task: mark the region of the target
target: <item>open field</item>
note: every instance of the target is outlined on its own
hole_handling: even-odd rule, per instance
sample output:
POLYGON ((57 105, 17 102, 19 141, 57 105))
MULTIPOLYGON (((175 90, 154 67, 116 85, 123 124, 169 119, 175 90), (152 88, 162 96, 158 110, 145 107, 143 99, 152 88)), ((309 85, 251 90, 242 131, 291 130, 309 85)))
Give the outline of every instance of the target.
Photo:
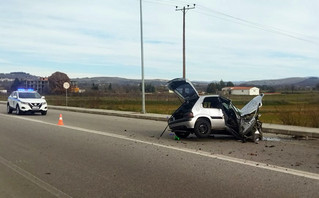
MULTIPOLYGON (((264 97, 263 106, 260 111, 261 115, 261 120, 266 123, 271 123, 302 126, 315 127, 319 127, 319 92, 310 92, 312 93, 289 94, 267 95, 264 97)), ((128 94, 117 94, 105 95, 100 94, 95 96, 79 95, 68 96, 68 106, 105 109, 141 112, 141 95, 137 94, 136 95, 128 94)), ((171 114, 178 108, 181 103, 175 94, 163 94, 146 94, 146 110, 148 113, 171 114)), ((240 108, 253 98, 253 96, 230 96, 230 98, 236 106, 240 108)), ((65 96, 46 95, 46 98, 49 105, 65 105, 65 96)), ((2 95, 0 98, 2 100, 6 100, 6 96, 2 95)))

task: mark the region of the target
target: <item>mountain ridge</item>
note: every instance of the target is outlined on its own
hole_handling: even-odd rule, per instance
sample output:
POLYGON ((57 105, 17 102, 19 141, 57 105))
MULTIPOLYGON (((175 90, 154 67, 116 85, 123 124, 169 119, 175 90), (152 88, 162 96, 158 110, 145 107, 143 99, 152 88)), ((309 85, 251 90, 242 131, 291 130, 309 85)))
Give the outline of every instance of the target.
MULTIPOLYGON (((319 77, 311 76, 313 77, 293 77, 277 79, 254 80, 250 81, 232 81, 237 86, 254 86, 258 87, 263 86, 270 86, 274 87, 287 86, 310 87, 316 87, 319 83, 319 77)), ((90 84, 94 83, 103 84, 108 84, 131 85, 137 85, 141 83, 141 79, 132 79, 120 77, 106 77, 101 76, 99 77, 93 77, 73 78, 70 80, 77 81, 79 85, 84 84, 90 84)), ((13 79, 17 78, 22 79, 37 79, 40 77, 28 73, 22 72, 13 72, 9 73, 0 73, 0 79, 13 79)), ((145 83, 150 84, 154 86, 165 86, 169 80, 165 79, 145 79, 145 83)), ((194 84, 207 85, 213 82, 220 82, 218 81, 196 81, 192 81, 194 84)))

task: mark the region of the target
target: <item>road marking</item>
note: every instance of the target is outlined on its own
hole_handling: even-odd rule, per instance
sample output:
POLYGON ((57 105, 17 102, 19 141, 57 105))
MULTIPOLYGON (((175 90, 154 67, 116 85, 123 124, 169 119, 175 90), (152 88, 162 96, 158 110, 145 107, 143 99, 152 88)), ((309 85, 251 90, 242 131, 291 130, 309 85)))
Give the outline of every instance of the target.
POLYGON ((63 192, 51 185, 47 183, 35 176, 28 172, 17 166, 11 162, 0 156, 0 163, 4 165, 12 170, 38 186, 47 191, 53 195, 57 197, 66 198, 70 198, 72 197, 63 192))
MULTIPOLYGON (((254 167, 269 170, 288 174, 312 179, 319 180, 319 174, 288 168, 283 167, 254 161, 237 158, 227 156, 219 154, 213 154, 208 152, 188 149, 186 148, 180 148, 172 146, 140 140, 131 138, 126 136, 115 134, 108 132, 99 131, 95 130, 87 129, 71 126, 59 126, 55 124, 23 117, 18 117, 14 117, 17 118, 49 125, 71 129, 88 133, 101 135, 119 139, 136 142, 144 144, 151 145, 164 148, 183 152, 202 156, 221 160, 235 163, 254 167)), ((3 116, 12 117, 7 115, 3 116)))

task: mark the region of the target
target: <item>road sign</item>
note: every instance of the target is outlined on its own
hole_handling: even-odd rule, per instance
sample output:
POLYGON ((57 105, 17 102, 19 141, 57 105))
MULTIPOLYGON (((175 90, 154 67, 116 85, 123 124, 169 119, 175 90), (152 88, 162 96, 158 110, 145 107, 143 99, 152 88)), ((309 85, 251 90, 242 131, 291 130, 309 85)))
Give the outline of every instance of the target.
POLYGON ((69 89, 70 85, 70 83, 66 82, 64 82, 63 86, 65 89, 69 89))

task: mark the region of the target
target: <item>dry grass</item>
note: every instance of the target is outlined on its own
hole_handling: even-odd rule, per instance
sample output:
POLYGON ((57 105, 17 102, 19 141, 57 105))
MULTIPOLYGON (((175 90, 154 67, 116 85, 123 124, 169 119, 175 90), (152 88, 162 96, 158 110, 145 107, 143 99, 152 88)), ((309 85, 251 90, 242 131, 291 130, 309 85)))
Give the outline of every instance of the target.
MULTIPOLYGON (((308 93, 290 94, 266 95, 263 100, 263 106, 260 111, 261 115, 261 120, 266 123, 272 123, 279 124, 292 125, 312 127, 319 127, 319 93, 317 92, 308 93)), ((253 97, 251 96, 232 96, 231 98, 236 106, 241 107, 248 101, 253 97)))
MULTIPOLYGON (((319 92, 312 92, 314 93, 290 94, 270 95, 266 95, 263 100, 263 106, 260 111, 261 115, 261 120, 266 123, 271 123, 302 126, 315 127, 319 127, 319 92)), ((93 108, 127 111, 141 112, 142 108, 142 104, 141 95, 137 94, 136 95, 128 94, 114 94, 110 95, 84 96, 76 95, 70 96, 68 99, 68 105, 76 107, 93 108)), ((170 115, 179 107, 181 103, 175 94, 166 94, 146 94, 146 111, 149 113, 165 114, 170 115)), ((254 97, 252 96, 231 96, 230 98, 236 106, 240 108, 254 97)), ((65 105, 65 96, 52 96, 46 96, 48 103, 52 105, 65 105)), ((7 96, 1 95, 0 100, 6 100, 7 96)))

